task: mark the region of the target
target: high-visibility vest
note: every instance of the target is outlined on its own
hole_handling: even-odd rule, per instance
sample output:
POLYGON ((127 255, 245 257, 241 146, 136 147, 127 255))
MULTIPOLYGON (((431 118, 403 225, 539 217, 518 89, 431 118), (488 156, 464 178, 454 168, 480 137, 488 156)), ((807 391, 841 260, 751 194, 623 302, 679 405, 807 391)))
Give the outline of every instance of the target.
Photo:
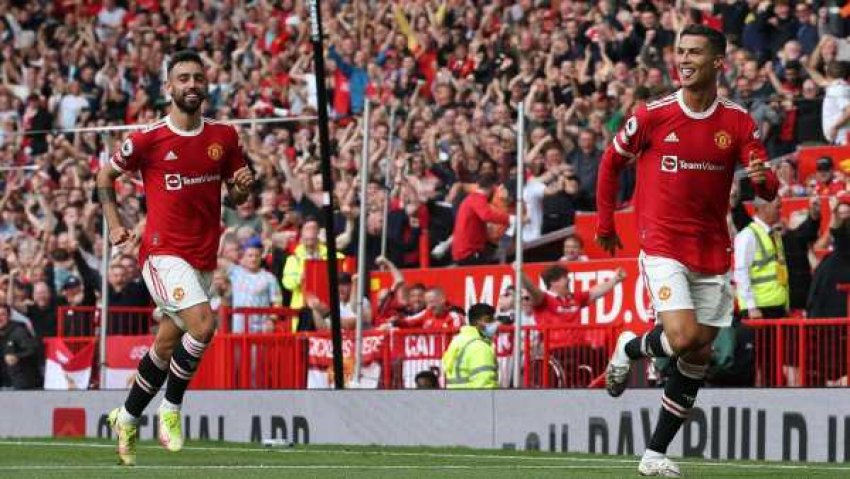
POLYGON ((442 358, 443 371, 446 377, 446 388, 454 389, 498 388, 498 365, 494 348, 491 342, 483 337, 477 328, 473 326, 463 326, 458 334, 453 339, 442 358))
MULTIPOLYGON (((757 249, 749 271, 750 284, 757 307, 766 307, 787 306, 789 301, 788 274, 784 254, 782 239, 778 234, 774 236, 775 240, 761 226, 753 220, 748 227, 755 235, 757 242, 757 249)), ((743 297, 740 293, 738 297, 739 307, 743 310, 748 309, 743 297)))

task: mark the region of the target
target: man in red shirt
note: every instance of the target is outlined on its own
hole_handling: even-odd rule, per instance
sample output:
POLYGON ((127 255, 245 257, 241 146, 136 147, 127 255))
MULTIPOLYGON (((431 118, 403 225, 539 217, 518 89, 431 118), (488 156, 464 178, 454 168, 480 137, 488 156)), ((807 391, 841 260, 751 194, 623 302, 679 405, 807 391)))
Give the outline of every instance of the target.
MULTIPOLYGON (((580 324, 581 320, 581 310, 609 292, 626 278, 626 273, 622 268, 618 268, 614 277, 593 287, 589 291, 571 292, 569 285, 569 270, 558 263, 545 269, 540 275, 546 288, 546 292, 542 290, 523 273, 522 278, 524 288, 529 291, 534 310, 534 317, 537 325, 543 327, 553 327, 580 324)), ((585 338, 572 336, 566 331, 555 329, 549 332, 550 347, 556 348, 571 345, 581 345, 585 343, 585 338)))
POLYGON ((640 338, 629 332, 621 334, 606 374, 606 385, 611 396, 619 396, 625 390, 631 362, 642 357, 676 356, 678 363, 665 386, 659 421, 638 468, 642 475, 679 477, 679 467, 666 457, 666 450, 691 408, 705 377, 712 344, 719 328, 731 324, 733 304, 729 278, 731 243, 725 221, 736 164, 743 163, 757 195, 770 201, 776 194, 779 182, 763 162, 766 156, 756 125, 743 108, 717 95, 717 80, 724 63, 726 41, 721 33, 702 25, 689 25, 682 30, 676 50, 676 64, 682 87, 679 91, 639 108, 613 140, 600 163, 597 197, 598 214, 597 242, 612 255, 621 244, 615 230, 613 217, 619 172, 633 160, 637 171, 636 207, 641 254, 640 265, 660 325, 640 338))
POLYGON ((168 378, 165 396, 159 410, 159 441, 169 451, 180 451, 183 444, 180 410, 184 394, 215 331, 215 319, 208 297, 219 245, 222 182, 226 183, 229 199, 239 205, 248 198, 253 176, 244 159, 235 128, 202 117, 202 106, 207 96, 208 82, 201 58, 192 50, 175 53, 169 62, 166 88, 172 100, 169 114, 162 120, 130 136, 97 176, 98 196, 102 204, 109 228, 111 244, 120 245, 134 241, 130 230, 123 226, 116 206, 114 182, 122 173, 139 172, 143 179, 148 208, 148 215, 139 253, 143 276, 159 310, 165 313, 152 347, 141 361, 132 387, 124 406, 109 413, 109 423, 118 435, 118 453, 121 464, 135 464, 137 426, 140 415, 168 378))
POLYGON ((497 178, 493 175, 482 175, 478 181, 476 190, 469 193, 460 205, 455 224, 452 246, 452 255, 455 262, 459 265, 477 265, 490 263, 492 258, 487 246, 487 224, 492 223, 506 225, 510 224, 512 216, 498 210, 490 204, 497 186, 497 178))

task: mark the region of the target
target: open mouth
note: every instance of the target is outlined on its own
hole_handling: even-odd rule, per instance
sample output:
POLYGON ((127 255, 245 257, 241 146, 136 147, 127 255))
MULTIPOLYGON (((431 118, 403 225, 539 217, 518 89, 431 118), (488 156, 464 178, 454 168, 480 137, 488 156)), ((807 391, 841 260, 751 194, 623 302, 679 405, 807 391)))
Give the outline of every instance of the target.
POLYGON ((185 100, 190 101, 199 101, 201 100, 201 96, 199 94, 195 93, 187 93, 184 97, 185 100))
POLYGON ((688 79, 692 78, 695 74, 696 70, 692 68, 688 68, 682 67, 684 68, 680 68, 680 75, 682 79, 688 79))

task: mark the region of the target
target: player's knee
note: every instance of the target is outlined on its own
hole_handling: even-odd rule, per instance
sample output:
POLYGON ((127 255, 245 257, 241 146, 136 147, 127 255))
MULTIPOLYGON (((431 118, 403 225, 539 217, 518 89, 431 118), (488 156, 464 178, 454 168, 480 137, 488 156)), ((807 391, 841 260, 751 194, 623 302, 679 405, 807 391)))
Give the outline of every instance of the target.
POLYGON ((209 314, 203 314, 199 321, 197 322, 196 326, 190 333, 193 338, 198 341, 204 343, 210 343, 215 335, 216 325, 216 321, 214 316, 210 310, 209 314))
POLYGON ((167 363, 171 359, 174 349, 176 342, 168 341, 156 340, 153 346, 153 350, 156 357, 163 361, 167 363))
POLYGON ((681 330, 672 334, 668 334, 668 338, 670 345, 676 356, 682 356, 701 347, 699 340, 696 334, 692 334, 687 330, 681 330))

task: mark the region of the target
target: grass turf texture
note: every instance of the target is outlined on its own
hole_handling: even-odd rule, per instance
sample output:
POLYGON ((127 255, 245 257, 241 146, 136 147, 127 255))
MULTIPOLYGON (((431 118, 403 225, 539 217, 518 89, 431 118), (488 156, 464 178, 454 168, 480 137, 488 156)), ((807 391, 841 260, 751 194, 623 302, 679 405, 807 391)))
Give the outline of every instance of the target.
MULTIPOLYGON (((2 439, 0 443, 0 477, 64 478, 136 477, 155 478, 230 478, 267 477, 378 478, 393 477, 414 478, 437 477, 494 479, 520 477, 551 478, 638 477, 635 457, 541 453, 537 452, 478 450, 460 448, 412 448, 356 446, 298 446, 291 448, 265 448, 259 445, 210 442, 189 442, 181 453, 169 453, 151 441, 140 442, 136 467, 118 467, 114 443, 102 440, 18 440, 2 439)), ((820 464, 732 461, 726 462, 690 459, 679 461, 684 477, 794 477, 850 477, 850 466, 820 464)))

